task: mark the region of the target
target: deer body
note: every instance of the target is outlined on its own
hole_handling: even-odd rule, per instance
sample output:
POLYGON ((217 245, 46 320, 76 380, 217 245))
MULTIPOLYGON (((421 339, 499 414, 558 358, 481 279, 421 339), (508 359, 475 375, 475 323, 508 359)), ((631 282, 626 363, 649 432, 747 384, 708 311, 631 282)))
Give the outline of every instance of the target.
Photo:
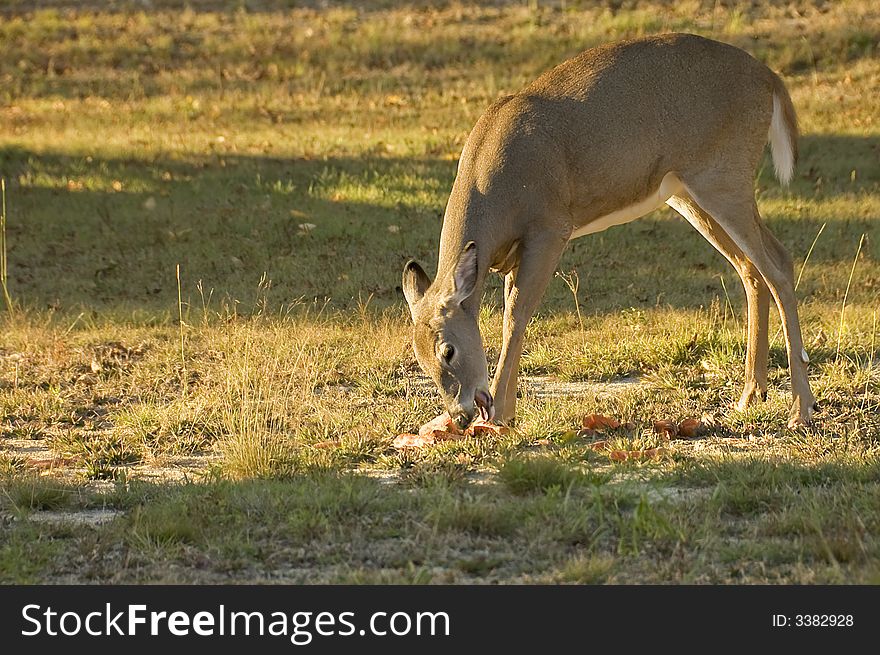
POLYGON ((634 220, 666 204, 677 210, 733 264, 745 285, 749 316, 745 387, 739 407, 766 396, 769 300, 772 296, 782 317, 792 379, 791 425, 809 423, 814 406, 796 308, 791 259, 760 219, 754 197, 753 175, 769 137, 777 174, 784 183, 790 179, 797 153, 797 127, 793 107, 783 83, 771 70, 738 48, 692 35, 670 34, 593 48, 545 73, 519 93, 500 99, 479 118, 463 149, 444 218, 436 280, 432 283, 413 261, 404 268, 403 287, 414 321, 414 348, 420 364, 437 383, 450 414, 464 424, 478 412, 510 421, 515 411, 517 377, 525 327, 540 302, 568 240, 634 220), (492 269, 505 275, 503 344, 491 389, 477 319, 484 280, 492 269))

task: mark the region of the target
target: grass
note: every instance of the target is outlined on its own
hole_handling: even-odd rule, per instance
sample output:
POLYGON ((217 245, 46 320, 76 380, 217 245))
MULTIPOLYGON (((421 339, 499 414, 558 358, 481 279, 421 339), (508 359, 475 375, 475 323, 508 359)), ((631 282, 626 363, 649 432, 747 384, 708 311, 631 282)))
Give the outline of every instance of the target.
POLYGON ((6 258, 6 224, 7 220, 6 201, 6 188, 5 179, 0 178, 0 196, 2 196, 2 207, 0 207, 0 286, 2 286, 2 290, 5 306, 7 313, 12 313, 14 306, 8 290, 8 270, 6 258))
MULTIPOLYGON (((661 583, 876 583, 880 578, 880 367, 876 349, 880 278, 880 184, 877 88, 880 22, 870 2, 758 2, 742 8, 713 2, 557 3, 332 3, 327 7, 269 1, 116 3, 13 0, 1 9, 0 175, 6 182, 4 281, 16 309, 0 319, 0 582, 661 583), (508 435, 443 443, 420 452, 397 452, 390 442, 438 412, 439 398, 420 375, 409 345, 409 318, 398 286, 402 265, 412 256, 433 268, 443 210, 466 134, 488 103, 590 44, 665 30, 693 31, 743 46, 783 74, 800 116, 802 157, 791 188, 778 187, 767 161, 756 175, 758 202, 766 221, 795 258, 800 309, 813 389, 822 408, 811 430, 789 431, 787 360, 778 339, 771 348, 769 402, 739 413, 731 408, 741 391, 746 317, 742 290, 733 269, 685 223, 667 211, 572 243, 528 332, 522 371, 551 381, 522 386, 517 429, 508 435), (616 463, 576 432, 583 414, 606 414, 633 424, 608 436, 622 450, 659 446, 652 420, 702 418, 709 428, 703 440, 670 442, 667 458, 616 463), (119 511, 107 524, 79 525, 74 516, 97 507, 119 511), (607 385, 629 375, 638 384, 607 385), (580 391, 555 395, 565 382, 580 391)), ((500 280, 491 280, 480 320, 491 362, 498 358, 500 280)))

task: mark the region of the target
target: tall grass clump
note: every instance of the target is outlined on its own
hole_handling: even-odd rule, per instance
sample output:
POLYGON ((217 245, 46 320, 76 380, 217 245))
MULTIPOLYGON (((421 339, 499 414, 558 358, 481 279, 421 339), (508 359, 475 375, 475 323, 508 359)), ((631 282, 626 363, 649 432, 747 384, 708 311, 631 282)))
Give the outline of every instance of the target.
POLYGON ((250 478, 284 477, 295 473, 301 446, 296 437, 314 407, 314 390, 319 381, 322 357, 306 331, 288 329, 285 323, 269 326, 257 318, 243 325, 232 327, 227 334, 225 376, 221 401, 220 420, 225 437, 220 444, 224 459, 223 468, 226 475, 235 479, 250 478))

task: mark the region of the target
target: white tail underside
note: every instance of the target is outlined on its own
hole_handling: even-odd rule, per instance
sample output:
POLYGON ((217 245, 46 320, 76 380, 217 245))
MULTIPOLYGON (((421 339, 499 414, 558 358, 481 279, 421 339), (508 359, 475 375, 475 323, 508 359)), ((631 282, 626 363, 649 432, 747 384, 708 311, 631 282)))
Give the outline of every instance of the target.
POLYGON ((773 109, 768 138, 771 148, 773 162, 777 177, 783 185, 787 185, 792 178, 794 167, 794 155, 789 133, 784 121, 784 115, 780 101, 777 94, 773 94, 773 109))

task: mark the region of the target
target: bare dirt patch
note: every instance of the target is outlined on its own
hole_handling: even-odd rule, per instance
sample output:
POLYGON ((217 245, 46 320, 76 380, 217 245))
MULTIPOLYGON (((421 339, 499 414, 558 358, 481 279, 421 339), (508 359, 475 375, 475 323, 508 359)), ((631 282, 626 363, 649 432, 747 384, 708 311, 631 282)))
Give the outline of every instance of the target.
POLYGON ((32 513, 27 516, 26 520, 41 523, 66 524, 86 526, 94 527, 106 523, 123 514, 122 510, 104 509, 83 509, 85 510, 65 511, 41 511, 32 513))
POLYGON ((607 393, 611 394, 620 393, 639 385, 642 381, 637 377, 627 377, 605 382, 579 381, 561 381, 547 376, 525 376, 523 380, 526 392, 537 398, 577 397, 589 393, 607 393))

